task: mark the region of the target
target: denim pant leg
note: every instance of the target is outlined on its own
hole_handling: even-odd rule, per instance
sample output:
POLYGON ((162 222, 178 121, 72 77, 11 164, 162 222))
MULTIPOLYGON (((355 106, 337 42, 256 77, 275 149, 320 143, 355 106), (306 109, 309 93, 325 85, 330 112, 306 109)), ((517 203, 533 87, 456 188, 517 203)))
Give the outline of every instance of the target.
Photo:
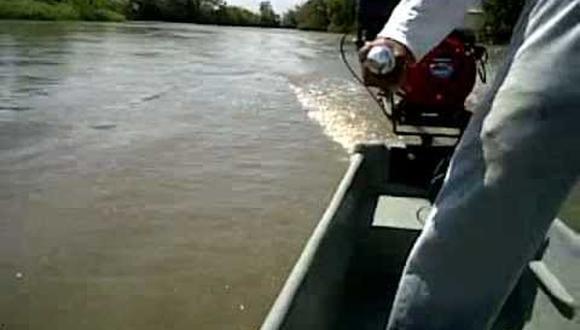
POLYGON ((476 112, 454 156, 444 184, 424 229, 413 249, 406 265, 391 313, 388 329, 486 329, 490 326, 525 266, 541 244, 550 225, 580 172, 580 23, 580 0, 537 0, 527 4, 516 29, 507 61, 488 97, 485 109, 476 112))

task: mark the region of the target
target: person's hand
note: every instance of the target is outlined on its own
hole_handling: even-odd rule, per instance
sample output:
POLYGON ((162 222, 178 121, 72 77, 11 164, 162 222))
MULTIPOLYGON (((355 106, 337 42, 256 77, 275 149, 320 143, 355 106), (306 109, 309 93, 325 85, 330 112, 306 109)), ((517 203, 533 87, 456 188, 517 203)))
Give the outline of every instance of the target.
POLYGON ((404 81, 407 69, 410 64, 414 63, 414 58, 411 52, 402 44, 389 38, 378 38, 373 41, 367 42, 359 51, 359 59, 361 64, 363 80, 366 85, 378 87, 385 90, 396 90, 404 81), (390 73, 383 75, 378 75, 371 72, 365 64, 367 56, 373 46, 385 46, 391 49, 395 58, 395 68, 390 73))

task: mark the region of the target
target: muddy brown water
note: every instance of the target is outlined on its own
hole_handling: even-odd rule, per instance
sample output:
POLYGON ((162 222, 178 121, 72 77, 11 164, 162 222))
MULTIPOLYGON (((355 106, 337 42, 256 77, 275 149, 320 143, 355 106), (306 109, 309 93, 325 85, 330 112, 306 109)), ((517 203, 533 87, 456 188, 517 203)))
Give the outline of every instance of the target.
MULTIPOLYGON (((337 35, 293 31, 153 23, 116 24, 15 22, 0 22, 0 325, 0 329, 255 329, 263 318, 347 166, 349 148, 357 142, 390 138, 387 122, 344 69, 337 54, 337 35)), ((571 212, 578 203, 569 203, 571 212)))

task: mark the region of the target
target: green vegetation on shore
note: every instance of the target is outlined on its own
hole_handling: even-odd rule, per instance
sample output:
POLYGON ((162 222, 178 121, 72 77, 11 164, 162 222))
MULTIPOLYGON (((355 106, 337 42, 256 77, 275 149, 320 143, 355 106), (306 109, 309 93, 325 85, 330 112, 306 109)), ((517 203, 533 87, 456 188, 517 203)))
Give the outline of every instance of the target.
MULTIPOLYGON (((255 12, 241 7, 228 5, 225 0, 0 0, 0 19, 70 20, 120 21, 125 20, 150 20, 227 25, 296 28, 306 30, 313 30, 337 32, 351 32, 355 29, 356 19, 355 0, 308 0, 280 15, 275 13, 269 1, 262 1, 255 12)), ((485 26, 481 34, 488 42, 503 43, 507 42, 525 0, 504 1, 500 0, 485 0, 483 5, 485 26)))
POLYGON ((292 9, 287 11, 282 18, 282 25, 289 27, 293 27, 305 30, 314 30, 336 32, 352 32, 355 28, 355 0, 309 0, 300 5, 296 6, 292 9))
POLYGON ((128 2, 130 9, 127 14, 131 19, 142 20, 156 20, 178 22, 186 22, 204 24, 210 24, 248 26, 279 27, 279 17, 274 11, 269 1, 262 1, 259 6, 259 12, 254 12, 241 7, 228 5, 224 0, 121 0, 128 2))
POLYGON ((258 13, 236 6, 231 6, 222 0, 0 0, 0 19, 60 20, 118 21, 129 20, 150 20, 212 24, 275 27, 280 26, 280 18, 274 11, 269 1, 263 1, 260 5, 258 13))
POLYGON ((354 5, 354 0, 310 0, 286 12, 282 18, 274 11, 269 1, 261 1, 257 13, 244 8, 229 5, 223 0, 0 0, 0 19, 65 20, 98 20, 103 21, 140 20, 152 20, 209 24, 296 28, 308 30, 339 31, 349 31, 353 29, 355 16, 354 5))
POLYGON ((0 0, 0 18, 5 19, 55 20, 79 20, 102 21, 121 21, 126 19, 124 12, 126 8, 126 4, 122 1, 112 0, 0 0))

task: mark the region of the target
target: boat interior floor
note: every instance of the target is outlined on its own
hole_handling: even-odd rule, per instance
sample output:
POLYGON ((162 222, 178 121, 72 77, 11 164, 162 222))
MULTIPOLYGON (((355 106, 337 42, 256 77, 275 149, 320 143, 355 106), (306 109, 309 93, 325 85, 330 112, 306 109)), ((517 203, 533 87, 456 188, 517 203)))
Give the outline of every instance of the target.
POLYGON ((380 196, 374 209, 359 213, 363 214, 372 215, 372 226, 367 235, 361 237, 357 243, 346 276, 342 302, 335 329, 384 329, 386 324, 402 270, 408 254, 422 227, 421 218, 423 212, 428 210, 430 203, 426 199, 411 197, 380 196))

